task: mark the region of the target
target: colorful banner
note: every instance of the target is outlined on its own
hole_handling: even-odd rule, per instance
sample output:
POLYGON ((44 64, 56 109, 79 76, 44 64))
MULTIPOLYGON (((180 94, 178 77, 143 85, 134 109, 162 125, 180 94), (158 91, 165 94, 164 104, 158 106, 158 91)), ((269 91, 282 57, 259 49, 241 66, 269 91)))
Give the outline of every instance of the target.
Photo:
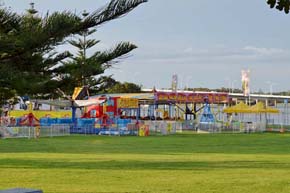
POLYGON ((138 108, 138 99, 132 98, 118 98, 117 101, 117 107, 120 108, 138 108))
POLYGON ((30 113, 32 113, 37 119, 44 118, 71 118, 72 116, 72 111, 48 111, 43 110, 33 111, 14 110, 13 110, 9 112, 9 116, 19 118, 17 117, 22 117, 28 115, 30 113))
POLYGON ((228 93, 184 93, 166 92, 156 92, 155 95, 156 100, 159 101, 164 101, 181 102, 186 103, 184 102, 193 103, 203 103, 206 101, 208 101, 210 103, 225 103, 229 102, 229 98, 228 93))
POLYGON ((244 96, 249 96, 250 92, 249 81, 250 83, 250 71, 248 70, 242 70, 242 88, 244 96))

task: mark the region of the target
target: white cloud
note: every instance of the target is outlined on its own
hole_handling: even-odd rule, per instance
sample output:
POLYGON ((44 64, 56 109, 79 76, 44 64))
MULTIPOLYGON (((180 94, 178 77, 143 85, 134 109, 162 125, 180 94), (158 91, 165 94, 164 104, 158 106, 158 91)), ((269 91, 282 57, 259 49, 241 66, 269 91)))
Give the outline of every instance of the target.
POLYGON ((180 63, 192 63, 190 64, 198 63, 207 64, 211 63, 236 64, 245 64, 249 63, 254 64, 254 63, 267 64, 288 64, 290 60, 290 50, 277 48, 266 48, 254 46, 247 46, 236 48, 232 48, 224 46, 217 46, 219 47, 205 48, 200 48, 188 47, 183 49, 177 48, 165 48, 159 49, 149 48, 146 52, 142 51, 142 52, 137 51, 132 60, 142 61, 147 63, 151 62, 158 63, 165 63, 169 64, 180 63))
POLYGON ((249 51, 255 53, 255 54, 264 55, 264 56, 267 55, 280 54, 278 55, 289 54, 289 50, 287 50, 276 48, 262 48, 251 46, 247 46, 243 48, 245 51, 249 51))

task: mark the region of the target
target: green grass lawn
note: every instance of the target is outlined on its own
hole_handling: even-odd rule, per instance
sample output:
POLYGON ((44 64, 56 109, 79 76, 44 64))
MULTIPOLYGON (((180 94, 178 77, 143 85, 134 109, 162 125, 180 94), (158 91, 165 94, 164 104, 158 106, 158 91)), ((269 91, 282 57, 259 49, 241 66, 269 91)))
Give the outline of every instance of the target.
POLYGON ((290 134, 276 134, 266 133, 261 134, 181 134, 170 136, 132 137, 88 136, 76 136, 34 139, 10 139, 0 140, 0 189, 19 187, 42 189, 46 193, 113 193, 117 192, 128 193, 173 193, 177 192, 186 193, 195 192, 200 193, 279 193, 290 192, 290 134))

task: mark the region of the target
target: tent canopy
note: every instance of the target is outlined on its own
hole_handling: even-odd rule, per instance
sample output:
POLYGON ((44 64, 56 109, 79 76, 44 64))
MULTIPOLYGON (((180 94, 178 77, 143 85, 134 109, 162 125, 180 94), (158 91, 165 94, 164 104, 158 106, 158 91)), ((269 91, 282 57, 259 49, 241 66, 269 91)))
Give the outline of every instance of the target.
POLYGON ((263 102, 259 102, 253 106, 251 106, 249 110, 252 112, 250 113, 279 113, 279 110, 275 108, 268 107, 267 108, 263 102))
POLYGON ((251 108, 243 102, 240 102, 240 103, 234 106, 229 107, 224 109, 223 112, 226 113, 245 113, 249 112, 249 108, 251 108))
POLYGON ((263 102, 259 102, 253 106, 249 106, 244 103, 245 102, 241 102, 235 106, 229 107, 223 110, 224 113, 279 113, 279 110, 274 108, 268 107, 267 108, 263 102))

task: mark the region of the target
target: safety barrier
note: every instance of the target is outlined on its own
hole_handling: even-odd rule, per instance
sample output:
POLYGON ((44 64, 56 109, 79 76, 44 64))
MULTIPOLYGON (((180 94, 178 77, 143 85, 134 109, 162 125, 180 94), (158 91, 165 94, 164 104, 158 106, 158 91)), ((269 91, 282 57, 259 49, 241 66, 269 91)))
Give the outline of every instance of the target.
POLYGON ((0 132, 1 138, 31 138, 46 137, 65 136, 70 135, 70 125, 66 124, 54 124, 56 125, 37 127, 29 127, 25 126, 19 127, 12 127, 0 126, 0 132))
POLYGON ((3 138, 10 138, 25 137, 29 138, 40 137, 45 137, 64 136, 72 134, 97 135, 133 135, 146 136, 150 134, 158 134, 167 135, 185 131, 191 131, 203 133, 241 133, 262 132, 266 131, 266 123, 262 122, 239 122, 237 121, 229 123, 223 122, 216 122, 210 123, 204 122, 196 123, 192 121, 152 121, 120 120, 115 121, 116 124, 106 125, 96 124, 96 121, 93 119, 85 119, 75 124, 47 124, 47 126, 33 127, 20 127, 15 126, 11 127, 4 126, 0 127, 0 136, 3 138))
POLYGON ((126 119, 120 119, 116 118, 114 119, 110 119, 105 123, 104 123, 99 119, 92 118, 90 119, 78 119, 76 124, 72 125, 69 131, 73 134, 83 134, 108 135, 138 135, 138 132, 135 130, 127 128, 129 124, 136 124, 136 120, 126 119))
POLYGON ((160 133, 164 135, 173 134, 177 132, 181 132, 182 130, 182 122, 168 121, 143 121, 145 125, 148 125, 149 129, 150 132, 155 133, 160 133))
POLYGON ((0 129, 1 138, 30 138, 35 136, 35 128, 33 127, 11 127, 1 126, 0 129))
MULTIPOLYGON (((71 125, 67 124, 55 124, 53 125, 45 127, 46 126, 44 126, 40 128, 40 137, 50 137, 61 136, 65 136, 70 135, 70 129, 71 125)), ((36 129, 37 131, 37 128, 36 129)))
POLYGON ((155 133, 160 133, 163 135, 174 134, 180 132, 187 131, 191 131, 203 133, 216 133, 220 132, 225 133, 231 132, 232 133, 239 133, 262 132, 266 131, 266 123, 264 122, 234 122, 230 123, 222 122, 203 122, 197 123, 194 121, 143 121, 141 122, 149 126, 149 128, 150 132, 155 133))
POLYGON ((229 133, 227 132, 234 133, 243 133, 258 132, 262 132, 266 131, 266 123, 262 122, 236 122, 228 123, 218 122, 214 122, 212 123, 199 123, 197 126, 197 132, 199 132, 204 133, 202 132, 211 133, 219 133, 217 132, 224 133, 229 133))

